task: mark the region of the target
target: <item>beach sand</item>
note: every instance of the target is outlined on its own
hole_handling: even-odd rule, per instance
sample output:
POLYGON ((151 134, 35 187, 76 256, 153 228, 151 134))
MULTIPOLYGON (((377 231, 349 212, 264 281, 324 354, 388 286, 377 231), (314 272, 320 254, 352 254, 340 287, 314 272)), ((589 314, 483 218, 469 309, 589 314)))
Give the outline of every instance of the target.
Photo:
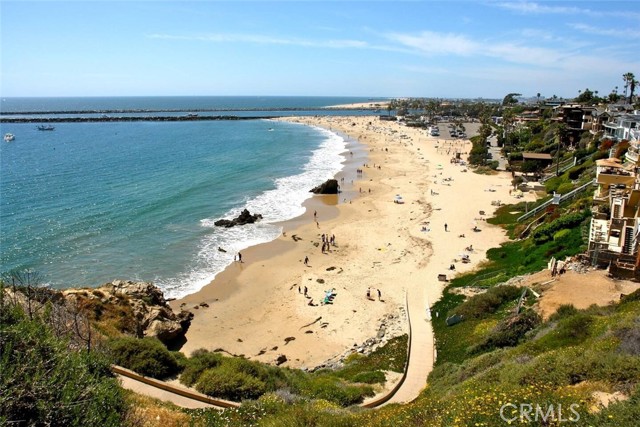
MULTIPOLYGON (((343 172, 345 187, 353 181, 352 189, 338 196, 314 196, 306 205, 306 214, 283 225, 286 234, 273 241, 243 251, 243 263, 236 262, 218 275, 213 282, 198 292, 171 303, 175 310, 183 306, 196 314, 181 350, 188 354, 199 348, 218 349, 272 364, 279 355, 287 356, 284 366, 312 368, 335 359, 377 335, 382 321, 386 324, 385 338, 406 332, 405 293, 413 310, 422 310, 421 322, 427 322, 426 308, 439 299, 445 283, 438 280, 438 274, 453 275, 476 268, 485 258, 485 251, 507 240, 504 231, 483 221, 497 208, 492 202, 512 203, 518 201, 509 194, 511 175, 504 172, 494 175, 478 175, 450 161, 456 150, 466 154, 470 149, 471 143, 426 136, 425 131, 372 117, 309 117, 284 119, 326 128, 351 136, 366 146, 367 158, 359 166, 364 172, 360 177, 353 166, 343 172), (321 250, 322 234, 335 236, 336 244, 325 254, 321 250), (333 304, 321 305, 325 292, 334 289, 333 304), (308 305, 309 299, 297 290, 306 288, 315 305, 308 305), (470 263, 459 262, 464 253, 469 253, 470 263), (397 194, 401 195, 404 204, 393 203, 397 194), (471 244, 474 251, 464 252, 471 244), (372 299, 365 297, 369 288, 372 299), (319 225, 313 220, 316 211, 319 225), (453 263, 456 271, 448 270, 453 263), (472 231, 475 225, 482 231, 472 231), (378 299, 378 288, 383 298, 378 299)), ((426 348, 424 356, 429 366, 433 363, 433 348, 426 348)), ((535 200, 534 194, 525 194, 525 200, 535 200)), ((423 346, 433 347, 431 338, 423 346)))

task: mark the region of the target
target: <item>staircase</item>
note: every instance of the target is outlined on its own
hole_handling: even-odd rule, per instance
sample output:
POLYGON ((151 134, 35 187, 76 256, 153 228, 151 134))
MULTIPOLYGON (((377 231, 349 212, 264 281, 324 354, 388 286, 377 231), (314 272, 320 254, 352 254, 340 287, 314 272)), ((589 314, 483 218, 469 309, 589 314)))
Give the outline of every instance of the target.
POLYGON ((624 240, 624 245, 622 249, 622 253, 627 254, 631 254, 633 249, 634 240, 633 229, 632 227, 625 227, 624 240))

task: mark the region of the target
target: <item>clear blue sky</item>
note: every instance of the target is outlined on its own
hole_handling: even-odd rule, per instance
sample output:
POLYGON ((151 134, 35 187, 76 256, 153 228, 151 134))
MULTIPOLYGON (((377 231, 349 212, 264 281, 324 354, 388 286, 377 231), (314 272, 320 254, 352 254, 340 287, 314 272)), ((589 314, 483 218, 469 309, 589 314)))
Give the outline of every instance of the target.
POLYGON ((1 96, 283 95, 320 95, 353 96, 501 98, 511 91, 528 95, 576 97, 579 89, 598 90, 600 95, 609 94, 615 85, 623 92, 622 73, 633 72, 640 78, 640 1, 321 1, 106 1, 48 1, 0 0, 1 51, 1 96))

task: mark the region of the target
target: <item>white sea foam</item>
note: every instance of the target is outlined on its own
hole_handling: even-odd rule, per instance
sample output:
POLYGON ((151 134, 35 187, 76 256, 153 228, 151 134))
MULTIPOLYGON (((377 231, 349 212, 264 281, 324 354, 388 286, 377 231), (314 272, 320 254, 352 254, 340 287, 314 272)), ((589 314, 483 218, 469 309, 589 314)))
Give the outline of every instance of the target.
POLYGON ((303 214, 305 210, 303 206, 304 201, 311 197, 310 189, 335 176, 343 167, 344 158, 343 154, 346 150, 346 142, 344 138, 330 131, 313 127, 326 138, 314 152, 300 174, 276 179, 274 189, 266 191, 225 214, 224 218, 230 219, 236 217, 245 207, 252 213, 260 213, 264 219, 257 223, 238 227, 228 228, 217 227, 213 225, 218 218, 209 218, 201 220, 201 226, 212 229, 201 241, 200 248, 191 271, 173 279, 166 280, 158 279, 156 283, 163 288, 167 296, 178 298, 197 291, 214 279, 216 275, 232 263, 236 254, 249 247, 274 240, 282 233, 281 227, 272 224, 291 219, 303 214), (223 248, 226 252, 222 252, 218 249, 223 248))

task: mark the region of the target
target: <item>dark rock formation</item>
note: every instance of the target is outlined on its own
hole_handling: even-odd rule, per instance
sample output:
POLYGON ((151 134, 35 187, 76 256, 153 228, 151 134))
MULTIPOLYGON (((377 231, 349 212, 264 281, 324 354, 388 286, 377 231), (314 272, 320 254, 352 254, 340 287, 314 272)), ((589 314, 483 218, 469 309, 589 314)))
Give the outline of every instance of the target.
POLYGON ((237 218, 232 220, 222 219, 214 222, 214 225, 229 228, 238 225, 243 225, 247 224, 254 223, 259 220, 262 219, 262 215, 258 214, 252 214, 246 209, 244 209, 237 218))
POLYGON ((316 194, 339 194, 339 187, 337 179, 329 179, 324 183, 317 187, 316 187, 309 191, 316 194))

